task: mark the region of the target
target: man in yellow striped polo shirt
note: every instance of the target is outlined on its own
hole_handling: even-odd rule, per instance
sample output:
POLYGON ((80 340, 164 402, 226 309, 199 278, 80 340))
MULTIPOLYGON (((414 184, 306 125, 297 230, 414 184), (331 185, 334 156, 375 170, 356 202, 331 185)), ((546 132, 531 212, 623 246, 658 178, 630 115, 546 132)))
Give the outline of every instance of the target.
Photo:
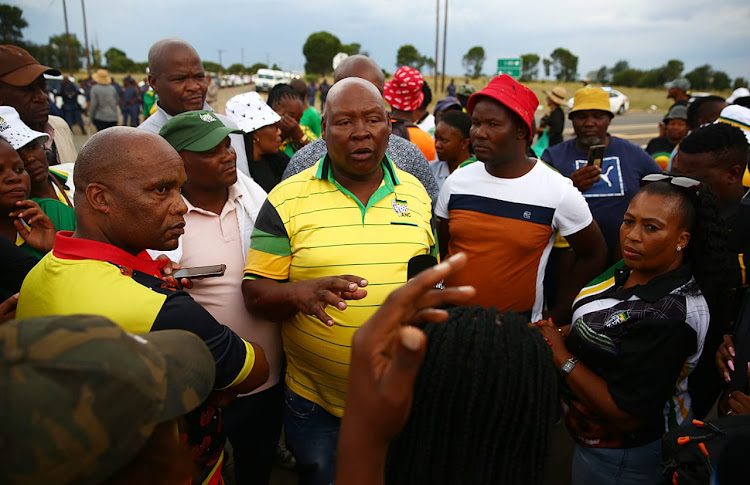
POLYGON ((243 290, 248 311, 281 323, 284 347, 287 358, 284 425, 288 447, 297 458, 301 484, 332 484, 335 474, 336 447, 339 423, 345 405, 351 340, 354 331, 370 317, 391 291, 406 282, 408 260, 417 255, 436 253, 436 243, 431 227, 431 201, 422 184, 413 176, 396 168, 385 152, 391 129, 379 90, 369 82, 359 78, 347 78, 335 84, 328 95, 322 130, 328 152, 317 164, 282 182, 270 193, 258 216, 247 260, 243 290))

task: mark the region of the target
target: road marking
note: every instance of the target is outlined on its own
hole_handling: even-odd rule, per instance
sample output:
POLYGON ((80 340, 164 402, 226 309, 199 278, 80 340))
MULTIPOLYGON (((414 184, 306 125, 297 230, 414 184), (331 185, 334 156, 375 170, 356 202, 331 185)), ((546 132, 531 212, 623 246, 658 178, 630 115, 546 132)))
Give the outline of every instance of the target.
POLYGON ((619 133, 609 133, 613 136, 624 139, 645 139, 645 138, 649 139, 653 138, 658 137, 658 132, 651 132, 653 133, 631 134, 628 135, 619 133))
MULTIPOLYGON (((646 124, 630 125, 610 125, 610 129, 614 129, 622 131, 639 130, 645 129, 654 130, 659 127, 651 123, 646 124)), ((574 130, 571 128, 564 131, 564 134, 572 136, 574 134, 574 130)), ((653 133, 651 130, 649 133, 653 133)), ((643 136, 648 136, 647 134, 643 136)))
POLYGON ((641 124, 614 124, 610 125, 611 128, 622 129, 642 129, 644 128, 649 129, 653 129, 658 127, 658 123, 643 123, 641 124))
MULTIPOLYGON (((627 134, 616 132, 609 132, 610 135, 620 138, 629 140, 634 139, 650 139, 658 137, 658 132, 654 132, 631 134, 627 134)), ((565 134, 567 135, 566 139, 574 138, 574 133, 570 132, 565 134)))

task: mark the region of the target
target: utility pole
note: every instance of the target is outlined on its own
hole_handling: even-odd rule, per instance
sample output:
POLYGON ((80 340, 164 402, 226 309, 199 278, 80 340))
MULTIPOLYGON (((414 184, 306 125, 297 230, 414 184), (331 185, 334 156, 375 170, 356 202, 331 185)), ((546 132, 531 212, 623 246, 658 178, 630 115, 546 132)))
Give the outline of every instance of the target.
POLYGON ((90 74, 91 72, 91 62, 90 51, 87 32, 86 12, 85 7, 85 1, 81 0, 83 16, 84 38, 86 46, 85 48, 87 65, 87 73, 90 74))
POLYGON ((447 34, 448 12, 448 4, 449 0, 445 0, 444 15, 444 22, 443 45, 442 73, 440 92, 444 92, 445 88, 445 69, 446 55, 447 34))
POLYGON ((245 64, 244 61, 244 48, 241 48, 241 63, 244 69, 245 64))
POLYGON ((439 43, 439 29, 440 25, 439 21, 440 5, 440 0, 436 0, 436 28, 435 49, 434 72, 434 87, 436 90, 438 85, 438 81, 439 43))
POLYGON ((65 24, 65 28, 66 36, 65 34, 67 48, 68 70, 71 76, 74 75, 73 68, 71 47, 70 40, 68 21, 66 4, 66 0, 63 0, 64 18, 65 24))
POLYGON ((221 69, 223 70, 222 55, 223 52, 227 52, 226 51, 225 49, 218 49, 219 63, 221 69))

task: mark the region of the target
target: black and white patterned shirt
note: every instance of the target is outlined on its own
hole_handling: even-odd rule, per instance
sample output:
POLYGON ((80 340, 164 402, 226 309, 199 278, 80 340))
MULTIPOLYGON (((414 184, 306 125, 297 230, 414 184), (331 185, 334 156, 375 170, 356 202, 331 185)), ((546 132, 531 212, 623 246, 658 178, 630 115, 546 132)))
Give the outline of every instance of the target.
MULTIPOLYGON (((573 323, 565 346, 588 367, 607 382, 608 390, 619 408, 644 420, 640 430, 620 436, 616 446, 610 434, 607 447, 639 446, 659 438, 664 431, 677 427, 691 418, 691 402, 688 390, 688 377, 697 364, 702 351, 710 317, 707 304, 687 264, 655 278, 645 284, 623 289, 631 270, 620 261, 581 290, 573 305, 573 323)), ((583 436, 588 439, 587 446, 596 446, 599 436, 583 436)), ((590 424, 583 429, 593 429, 590 424)))

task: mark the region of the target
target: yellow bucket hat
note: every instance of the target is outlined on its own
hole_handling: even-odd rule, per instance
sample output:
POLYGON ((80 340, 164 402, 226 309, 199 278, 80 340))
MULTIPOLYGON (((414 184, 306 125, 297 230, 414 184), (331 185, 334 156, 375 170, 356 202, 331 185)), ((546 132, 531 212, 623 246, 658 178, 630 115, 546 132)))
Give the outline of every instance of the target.
POLYGON ((588 110, 601 110, 614 115, 610 108, 609 93, 601 88, 594 88, 588 87, 577 90, 574 95, 574 102, 573 107, 570 112, 571 114, 577 111, 588 110))

